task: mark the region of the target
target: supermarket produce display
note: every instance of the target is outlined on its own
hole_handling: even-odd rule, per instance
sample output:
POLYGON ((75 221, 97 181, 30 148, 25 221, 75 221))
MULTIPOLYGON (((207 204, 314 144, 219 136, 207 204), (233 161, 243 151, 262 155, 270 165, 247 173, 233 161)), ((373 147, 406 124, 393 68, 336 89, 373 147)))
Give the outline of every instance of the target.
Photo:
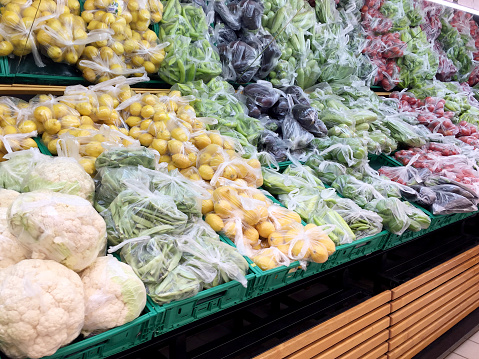
POLYGON ((9 358, 80 357, 96 344, 102 346, 100 357, 111 356, 194 321, 372 253, 386 250, 477 214, 479 199, 479 103, 478 26, 469 14, 426 1, 400 0, 374 1, 320 0, 310 3, 300 0, 184 1, 0 0, 0 80, 16 82, 15 63, 28 64, 50 78, 63 80, 47 63, 60 63, 84 79, 72 76, 62 96, 43 95, 0 98, 0 307, 12 315, 0 316, 0 351, 9 358), (135 90, 146 82, 166 88, 161 93, 135 90), (370 86, 394 91, 387 96, 378 96, 370 86))

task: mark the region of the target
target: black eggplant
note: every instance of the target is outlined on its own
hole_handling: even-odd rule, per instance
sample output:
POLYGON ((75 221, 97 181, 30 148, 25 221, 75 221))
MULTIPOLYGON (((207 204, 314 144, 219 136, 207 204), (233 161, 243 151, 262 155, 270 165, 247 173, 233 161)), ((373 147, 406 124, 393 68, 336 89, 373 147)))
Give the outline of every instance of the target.
POLYGON ((289 86, 282 90, 288 95, 291 95, 292 98, 294 103, 297 104, 310 105, 310 101, 309 101, 301 87, 294 85, 293 86, 289 86))
POLYGON ((288 154, 288 147, 286 143, 275 133, 268 130, 264 130, 260 136, 258 145, 259 151, 265 151, 272 154, 276 160, 276 161, 280 162, 288 160, 287 152, 288 154))
POLYGON ((456 213, 463 213, 477 211, 477 206, 468 199, 458 194, 454 193, 438 191, 437 190, 436 195, 437 199, 430 209, 433 214, 438 215, 442 215, 456 213))
POLYGON ((431 190, 436 191, 448 192, 455 193, 469 199, 474 200, 475 198, 470 192, 458 186, 451 184, 440 184, 442 185, 438 185, 429 187, 431 190))
POLYGON ((283 120, 289 112, 290 110, 289 104, 287 99, 283 97, 278 98, 280 99, 268 110, 269 115, 280 120, 283 120))
POLYGON ((249 98, 247 98, 246 102, 246 106, 248 110, 248 116, 255 118, 259 118, 261 115, 261 111, 259 107, 249 98))
POLYGON ((272 88, 258 84, 250 84, 244 88, 243 92, 245 96, 253 101, 257 105, 262 108, 269 109, 278 101, 280 96, 279 93, 272 88))
POLYGON ((214 1, 214 10, 215 12, 227 26, 236 31, 241 30, 241 12, 239 7, 235 4, 231 4, 227 6, 224 1, 218 0, 220 1, 214 1))
POLYGON ((242 0, 239 5, 242 10, 241 23, 244 28, 250 30, 258 30, 261 26, 261 22, 264 9, 263 5, 261 3, 251 0, 242 0))
MULTIPOLYGON (((430 207, 436 200, 436 192, 427 187, 418 185, 413 185, 409 187, 417 192, 417 194, 416 198, 411 198, 411 197, 407 195, 407 191, 405 191, 401 190, 401 195, 402 193, 403 197, 410 201, 415 202, 420 205, 426 208, 430 207)), ((407 186, 401 186, 401 188, 405 187, 407 186)))
POLYGON ((311 133, 316 137, 323 137, 327 135, 328 131, 326 127, 322 121, 318 119, 318 115, 317 111, 312 107, 307 105, 299 104, 295 104, 292 109, 292 113, 295 120, 305 129, 311 133))
POLYGON ((253 77, 257 71, 259 67, 256 60, 257 54, 254 48, 245 43, 241 41, 233 41, 228 45, 227 56, 229 57, 230 63, 237 75, 236 81, 240 83, 245 83, 250 82, 253 77))
POLYGON ((263 45, 263 49, 264 49, 260 65, 260 68, 257 73, 257 77, 260 79, 266 78, 269 74, 276 66, 278 61, 282 53, 272 35, 263 35, 259 37, 263 45))
POLYGON ((226 45, 238 39, 235 31, 230 28, 226 25, 221 23, 215 27, 216 39, 218 45, 226 45))

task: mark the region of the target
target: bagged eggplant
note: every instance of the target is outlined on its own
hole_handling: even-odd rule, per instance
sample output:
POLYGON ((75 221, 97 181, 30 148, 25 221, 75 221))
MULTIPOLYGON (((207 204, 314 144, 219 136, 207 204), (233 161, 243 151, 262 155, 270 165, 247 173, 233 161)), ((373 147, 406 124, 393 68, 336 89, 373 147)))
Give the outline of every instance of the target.
POLYGON ((407 191, 401 191, 402 196, 410 202, 414 202, 422 206, 427 208, 431 206, 436 200, 436 192, 431 189, 427 187, 418 185, 413 185, 409 187, 415 192, 407 191))
POLYGON ((430 208, 431 212, 435 215, 445 215, 455 213, 462 213, 473 212, 478 210, 477 206, 467 198, 463 196, 456 193, 450 192, 436 191, 436 200, 430 208))
POLYGON ((235 31, 241 30, 241 11, 236 3, 232 3, 227 6, 223 0, 219 0, 214 2, 214 9, 215 13, 221 20, 223 22, 230 28, 235 31))
POLYGON ((276 66, 279 59, 282 53, 275 40, 273 36, 266 32, 258 36, 263 45, 263 52, 261 60, 260 67, 256 75, 257 78, 262 79, 266 78, 270 73, 276 66))
POLYGON ((274 106, 276 102, 281 98, 279 92, 272 87, 271 84, 265 81, 260 81, 260 82, 246 86, 243 91, 243 94, 261 109, 268 109, 274 106))
POLYGON ((326 127, 322 121, 318 119, 318 115, 317 111, 313 107, 301 104, 293 105, 292 112, 293 116, 296 121, 305 129, 311 133, 316 137, 323 137, 327 135, 328 131, 326 127))
POLYGON ((258 30, 261 26, 261 22, 264 9, 262 2, 257 2, 253 0, 243 0, 238 4, 242 11, 241 16, 241 24, 243 28, 250 30, 258 30))

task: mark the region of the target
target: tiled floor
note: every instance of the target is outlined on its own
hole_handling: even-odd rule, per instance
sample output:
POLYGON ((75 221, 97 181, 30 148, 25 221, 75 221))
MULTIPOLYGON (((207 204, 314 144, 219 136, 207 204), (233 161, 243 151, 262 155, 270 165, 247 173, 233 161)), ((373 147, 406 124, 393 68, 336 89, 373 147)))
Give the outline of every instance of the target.
POLYGON ((445 359, 479 359, 479 330, 446 357, 445 359))

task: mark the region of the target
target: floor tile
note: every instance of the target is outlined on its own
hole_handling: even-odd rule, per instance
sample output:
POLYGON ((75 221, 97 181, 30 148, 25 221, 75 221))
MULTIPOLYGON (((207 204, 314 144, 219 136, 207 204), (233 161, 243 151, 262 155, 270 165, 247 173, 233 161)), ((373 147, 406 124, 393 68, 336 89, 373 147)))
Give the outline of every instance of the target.
POLYGON ((469 340, 467 340, 460 346, 454 350, 454 353, 458 354, 468 359, 478 359, 479 355, 479 344, 469 340))
POLYGON ((468 339, 474 342, 479 343, 479 331, 477 332, 468 339))
POLYGON ((464 357, 459 355, 455 353, 451 353, 446 357, 443 359, 465 359, 464 357))

